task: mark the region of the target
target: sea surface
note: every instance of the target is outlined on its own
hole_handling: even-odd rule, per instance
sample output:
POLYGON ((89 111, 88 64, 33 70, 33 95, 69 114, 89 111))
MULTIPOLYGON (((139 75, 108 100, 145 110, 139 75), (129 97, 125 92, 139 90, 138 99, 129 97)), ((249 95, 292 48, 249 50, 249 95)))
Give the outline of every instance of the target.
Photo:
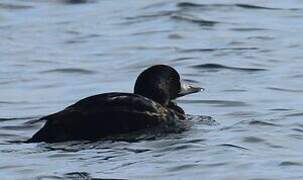
POLYGON ((303 1, 298 0, 123 0, 0 0, 0 179, 101 179, 105 178, 122 179, 181 180, 185 179, 232 180, 303 180, 303 1), (154 64, 167 64, 178 70, 185 81, 204 87, 205 91, 178 99, 177 103, 187 112, 189 129, 181 133, 169 133, 153 139, 142 139, 138 141, 100 141, 96 142, 78 141, 51 144, 43 143, 22 144, 45 123, 36 121, 39 117, 58 111, 82 98, 99 93, 114 91, 132 92, 135 79, 142 70, 154 64))

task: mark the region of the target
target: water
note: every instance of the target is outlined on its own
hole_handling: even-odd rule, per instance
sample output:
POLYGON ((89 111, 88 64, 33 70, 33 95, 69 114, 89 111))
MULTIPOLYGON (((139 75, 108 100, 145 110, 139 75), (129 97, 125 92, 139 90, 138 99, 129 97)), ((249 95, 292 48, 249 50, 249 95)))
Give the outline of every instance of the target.
POLYGON ((251 179, 302 179, 303 105, 303 71, 302 53, 303 41, 303 2, 298 0, 253 1, 195 0, 190 1, 168 0, 131 0, 127 1, 93 0, 55 0, 51 1, 35 0, 0 0, 0 32, 1 36, 0 51, 0 173, 1 179, 50 179, 77 178, 88 179, 93 178, 152 179, 251 179), (170 134, 151 140, 143 140, 135 142, 118 141, 88 142, 70 142, 51 144, 25 144, 19 142, 28 138, 41 127, 43 123, 30 123, 39 117, 59 110, 86 96, 112 91, 120 91, 131 92, 137 75, 145 68, 158 63, 164 63, 175 67, 184 79, 205 88, 205 92, 184 97, 178 100, 178 104, 183 107, 188 114, 213 117, 219 125, 202 121, 198 118, 190 118, 190 129, 182 133, 170 134))

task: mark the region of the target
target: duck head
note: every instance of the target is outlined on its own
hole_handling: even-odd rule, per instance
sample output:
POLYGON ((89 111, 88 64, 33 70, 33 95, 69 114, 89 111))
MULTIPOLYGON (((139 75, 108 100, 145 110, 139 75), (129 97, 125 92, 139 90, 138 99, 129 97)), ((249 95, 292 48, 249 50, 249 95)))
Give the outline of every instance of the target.
POLYGON ((181 81, 179 73, 173 68, 167 65, 157 65, 150 67, 142 72, 138 77, 135 84, 134 91, 135 94, 138 94, 153 100, 167 107, 171 102, 171 100, 175 99, 182 96, 198 92, 204 89, 202 88, 193 86, 185 83, 181 81))

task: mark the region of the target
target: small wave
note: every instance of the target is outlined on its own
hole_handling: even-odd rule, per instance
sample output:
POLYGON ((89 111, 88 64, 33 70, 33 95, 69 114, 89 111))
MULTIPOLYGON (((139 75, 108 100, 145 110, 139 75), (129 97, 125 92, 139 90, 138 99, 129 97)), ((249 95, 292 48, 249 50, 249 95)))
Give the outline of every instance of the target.
POLYGON ((198 83, 198 81, 190 79, 182 79, 182 81, 190 83, 198 83))
POLYGON ((244 137, 243 140, 244 142, 253 143, 258 143, 266 141, 265 140, 261 138, 251 136, 249 137, 244 137))
POLYGON ((231 70, 246 71, 250 71, 248 72, 255 71, 266 71, 266 69, 258 68, 247 68, 237 67, 227 66, 219 64, 210 63, 206 63, 206 64, 195 65, 191 66, 192 68, 201 69, 227 69, 231 70))
POLYGON ((261 6, 246 4, 235 4, 235 6, 247 9, 259 9, 274 10, 281 10, 278 8, 274 8, 261 6))
POLYGON ((248 123, 250 125, 267 126, 279 126, 281 125, 269 122, 257 120, 253 120, 248 123))
MULTIPOLYGON (((253 39, 266 41, 269 40, 274 40, 275 38, 276 37, 268 36, 263 36, 257 35, 259 36, 251 36, 246 39, 250 39, 248 40, 253 39)), ((266 50, 263 49, 262 51, 264 52, 266 50)), ((267 29, 262 29, 265 30, 269 30, 267 29)), ((261 32, 262 27, 260 30, 261 32)))
POLYGON ((225 90, 222 91, 226 92, 247 92, 247 90, 243 89, 229 89, 225 90))
POLYGON ((208 20, 203 19, 188 15, 182 14, 173 14, 171 17, 172 19, 185 21, 201 25, 202 26, 213 26, 218 23, 220 22, 216 21, 208 20))
POLYGON ((59 69, 55 69, 43 71, 40 73, 62 73, 75 74, 73 73, 79 74, 77 73, 82 74, 95 74, 95 71, 88 70, 80 68, 63 68, 59 69))
POLYGON ((303 116, 303 112, 298 112, 294 113, 286 114, 285 117, 292 117, 303 116))
POLYGON ((299 8, 287 8, 269 7, 256 5, 248 4, 237 3, 235 4, 201 4, 189 2, 181 2, 177 4, 177 7, 184 8, 203 8, 207 9, 212 8, 236 8, 247 9, 251 9, 258 10, 256 9, 263 10, 293 10, 291 11, 298 10, 302 10, 299 8))
POLYGON ((68 4, 83 4, 95 2, 95 0, 63 0, 63 3, 68 4))
POLYGON ((0 130, 1 129, 8 130, 24 130, 31 129, 36 126, 26 125, 28 126, 20 125, 8 125, 6 126, 1 126, 0 130))
POLYGON ((188 169, 192 169, 198 165, 196 164, 185 164, 183 165, 178 165, 174 167, 172 167, 168 169, 167 170, 167 171, 172 172, 176 172, 188 169))
POLYGON ((299 162, 289 161, 284 161, 280 163, 279 166, 303 166, 303 163, 299 162))
POLYGON ((238 117, 255 117, 257 115, 255 111, 232 111, 234 112, 226 113, 227 116, 238 117))
POLYGON ((197 144, 198 142, 198 144, 206 141, 206 139, 198 138, 200 139, 190 139, 185 142, 186 143, 192 143, 197 144))
POLYGON ((250 28, 230 28, 230 30, 234 31, 238 31, 243 32, 246 31, 244 32, 257 31, 264 31, 269 29, 261 28, 256 28, 252 27, 250 28))
POLYGON ((65 0, 66 3, 73 4, 79 4, 86 3, 89 1, 85 0, 65 0))
POLYGON ((88 42, 82 39, 71 39, 73 40, 68 40, 63 43, 68 44, 75 44, 88 42))
POLYGON ((241 8, 248 9, 257 9, 272 10, 301 10, 298 8, 291 8, 287 9, 281 8, 277 8, 269 7, 261 6, 246 4, 235 4, 236 6, 241 8))
POLYGON ((140 15, 136 16, 128 17, 123 18, 127 21, 125 22, 120 23, 118 24, 127 25, 134 24, 148 21, 149 20, 154 20, 155 18, 164 17, 168 17, 175 13, 175 11, 158 11, 160 12, 149 14, 140 15))
POLYGON ((195 58, 193 57, 179 57, 181 58, 177 58, 169 60, 170 61, 178 62, 181 61, 185 61, 190 60, 195 58))
POLYGON ((189 7, 203 7, 207 6, 203 4, 199 4, 190 2, 181 2, 177 4, 177 7, 181 7, 183 8, 186 7, 184 8, 189 7))
POLYGON ((69 40, 64 41, 64 43, 68 44, 72 44, 83 43, 87 42, 88 39, 94 39, 99 37, 102 35, 97 34, 93 33, 95 34, 91 34, 80 36, 77 37, 69 40))
POLYGON ((148 149, 139 149, 135 148, 137 149, 131 148, 123 148, 123 150, 128 150, 126 151, 132 152, 138 154, 138 153, 142 153, 147 152, 152 150, 148 149))
POLYGON ((8 121, 19 120, 29 120, 37 118, 38 117, 27 117, 13 118, 1 118, 0 116, 0 122, 8 121))
POLYGON ((189 49, 182 49, 178 51, 185 53, 200 52, 208 52, 223 51, 229 50, 234 51, 241 51, 246 50, 244 51, 251 50, 257 50, 260 48, 254 47, 235 47, 231 48, 205 48, 189 49))
POLYGON ((64 176, 64 178, 71 179, 90 179, 92 178, 89 173, 85 172, 69 172, 71 173, 66 173, 64 176))
POLYGON ((12 4, 0 3, 0 9, 16 10, 21 10, 33 8, 32 6, 24 5, 18 5, 12 4))
POLYGON ((289 92, 299 93, 303 93, 303 90, 288 89, 284 88, 271 87, 267 87, 267 89, 278 91, 289 92))
POLYGON ((229 126, 227 126, 220 129, 223 130, 233 130, 231 131, 235 130, 239 132, 239 131, 243 132, 241 131, 246 131, 246 126, 261 126, 268 127, 266 126, 276 127, 280 127, 281 125, 269 122, 258 120, 242 120, 240 121, 235 123, 229 126))
POLYGON ((270 109, 268 110, 275 111, 290 111, 294 109, 282 108, 272 108, 274 109, 270 109))
MULTIPOLYGON (((14 102, 12 101, 0 101, 0 105, 3 104, 10 104, 14 105, 21 104, 26 104, 29 102, 23 101, 14 102)), ((1 119, 1 118, 0 117, 0 119, 1 119)))
POLYGON ((197 104, 201 103, 214 105, 220 107, 237 107, 250 106, 247 103, 239 101, 222 100, 177 100, 177 102, 191 104, 197 104))
POLYGON ((148 30, 150 31, 145 31, 132 33, 129 35, 138 36, 143 35, 143 36, 151 34, 167 33, 172 32, 169 30, 148 30))
POLYGON ((177 4, 177 7, 182 8, 214 8, 218 7, 216 8, 221 7, 233 7, 233 5, 225 4, 217 4, 219 3, 215 4, 217 3, 213 4, 201 4, 189 2, 181 2, 177 4))
POLYGON ((291 130, 298 132, 303 133, 303 129, 298 128, 294 128, 291 130))
POLYGON ((220 144, 217 146, 230 147, 231 147, 243 150, 249 150, 249 149, 238 145, 230 144, 220 144))
POLYGON ((157 17, 169 16, 175 13, 175 11, 162 11, 152 14, 148 14, 132 17, 126 17, 125 19, 129 20, 140 19, 152 18, 157 17))
POLYGON ((58 180, 66 179, 69 180, 76 180, 74 179, 81 180, 126 180, 128 179, 112 178, 102 178, 92 177, 89 173, 85 172, 69 172, 71 173, 67 173, 62 176, 52 175, 41 175, 36 178, 39 180, 49 179, 58 180))

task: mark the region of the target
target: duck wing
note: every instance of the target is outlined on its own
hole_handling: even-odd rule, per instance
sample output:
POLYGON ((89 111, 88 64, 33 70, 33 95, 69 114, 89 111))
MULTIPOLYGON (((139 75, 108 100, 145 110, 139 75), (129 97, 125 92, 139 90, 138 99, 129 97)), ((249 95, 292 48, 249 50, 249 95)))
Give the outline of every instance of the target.
POLYGON ((55 142, 71 140, 79 140, 83 139, 90 140, 96 140, 107 136, 130 132, 142 129, 156 126, 173 118, 175 118, 172 111, 149 99, 139 95, 127 93, 106 93, 88 97, 81 100, 59 112, 40 118, 46 121, 45 125, 27 142, 39 142, 43 141, 48 142, 55 142))

